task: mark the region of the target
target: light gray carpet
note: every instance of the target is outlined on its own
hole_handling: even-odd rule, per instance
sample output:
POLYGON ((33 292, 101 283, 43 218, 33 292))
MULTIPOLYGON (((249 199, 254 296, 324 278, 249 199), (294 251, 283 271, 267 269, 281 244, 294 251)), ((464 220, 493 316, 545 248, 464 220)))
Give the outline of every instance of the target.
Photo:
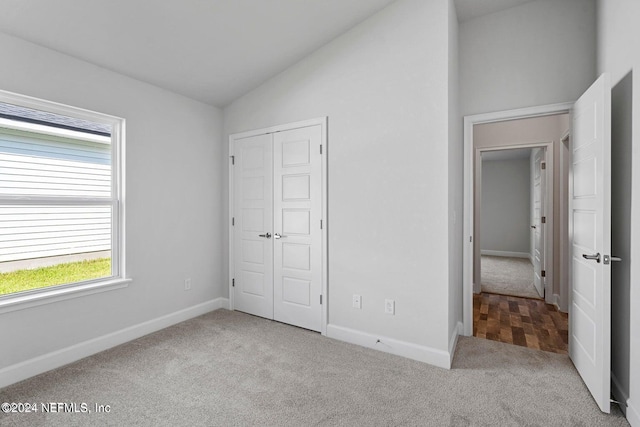
POLYGON ((218 310, 1 390, 0 402, 86 402, 112 405, 109 414, 0 414, 0 426, 83 426, 87 425, 136 426, 307 426, 311 425, 360 426, 623 426, 629 425, 616 407, 610 416, 600 412, 567 357, 476 338, 460 338, 453 369, 449 371, 407 359, 326 338, 315 333, 236 312, 218 310))
POLYGON ((481 255, 481 288, 482 292, 486 292, 530 298, 542 299, 541 298, 534 286, 534 271, 532 263, 528 259, 522 258, 502 257, 481 255))

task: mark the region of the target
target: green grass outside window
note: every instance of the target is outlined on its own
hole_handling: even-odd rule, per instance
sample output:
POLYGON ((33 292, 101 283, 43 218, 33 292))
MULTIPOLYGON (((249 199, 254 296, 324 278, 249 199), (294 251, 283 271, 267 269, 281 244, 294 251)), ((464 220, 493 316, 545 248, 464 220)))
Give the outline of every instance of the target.
POLYGON ((111 276, 111 258, 102 258, 99 259, 60 264, 54 266, 25 270, 19 270, 12 272, 4 273, 0 273, 0 296, 17 292, 65 284, 75 283, 83 281, 111 276))

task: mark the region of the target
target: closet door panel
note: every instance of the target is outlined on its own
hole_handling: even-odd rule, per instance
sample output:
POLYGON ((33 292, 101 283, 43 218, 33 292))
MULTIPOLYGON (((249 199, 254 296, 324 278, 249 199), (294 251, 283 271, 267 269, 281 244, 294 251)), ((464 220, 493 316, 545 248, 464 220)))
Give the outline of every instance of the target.
POLYGON ((273 251, 274 269, 274 320, 317 331, 321 330, 322 258, 322 238, 320 224, 322 208, 322 181, 320 148, 321 140, 321 127, 316 125, 273 134, 274 230, 273 251))
POLYGON ((272 177, 273 173, 272 136, 267 134, 236 140, 234 148, 235 157, 233 169, 234 177, 234 209, 235 221, 233 237, 234 241, 234 309, 262 317, 273 319, 273 247, 271 235, 273 234, 273 198, 272 177))

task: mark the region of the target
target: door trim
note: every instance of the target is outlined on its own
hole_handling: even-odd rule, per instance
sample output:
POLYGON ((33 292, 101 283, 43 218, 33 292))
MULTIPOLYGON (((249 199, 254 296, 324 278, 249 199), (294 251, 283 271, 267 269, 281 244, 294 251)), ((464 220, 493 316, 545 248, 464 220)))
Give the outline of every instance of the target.
POLYGON ((228 234, 229 238, 228 290, 229 294, 229 309, 234 311, 233 273, 234 269, 234 228, 231 221, 234 216, 234 185, 232 161, 234 155, 234 144, 236 140, 248 137, 302 128, 317 125, 321 126, 321 143, 322 147, 321 160, 321 183, 322 189, 321 212, 322 228, 321 233, 322 246, 321 250, 322 256, 322 307, 321 334, 326 336, 328 320, 328 213, 327 198, 328 176, 327 172, 328 134, 328 117, 321 117, 312 119, 273 126, 229 135, 229 157, 228 162, 229 194, 228 198, 229 208, 228 234))
POLYGON ((463 226, 463 290, 462 294, 463 302, 463 335, 470 337, 473 333, 473 274, 474 240, 475 240, 473 223, 474 215, 474 202, 473 198, 474 174, 473 168, 475 155, 473 147, 473 126, 477 124, 491 123, 508 120, 529 118, 566 113, 570 113, 573 103, 566 102, 511 110, 464 116, 464 178, 463 213, 464 217, 463 226))
MULTIPOLYGON (((554 183, 553 176, 554 165, 553 146, 553 141, 545 141, 541 142, 536 142, 516 143, 508 145, 488 146, 476 149, 476 153, 474 157, 474 163, 476 166, 476 173, 474 177, 474 184, 480 183, 482 187, 482 167, 481 154, 487 152, 507 150, 511 149, 542 148, 545 150, 545 162, 551 166, 546 168, 546 183, 542 216, 547 216, 547 221, 544 228, 544 251, 543 264, 546 271, 547 275, 543 288, 545 292, 544 302, 551 303, 553 299, 553 279, 554 275, 553 262, 554 253, 553 249, 555 237, 553 234, 554 223, 553 212, 554 205, 553 198, 553 187, 554 183)), ((473 292, 476 293, 480 292, 480 283, 473 282, 473 292)), ((474 242, 480 233, 479 230, 474 233, 474 242)), ((475 265, 475 260, 476 250, 473 254, 473 262, 475 265)), ((480 250, 478 247, 478 254, 480 250)))

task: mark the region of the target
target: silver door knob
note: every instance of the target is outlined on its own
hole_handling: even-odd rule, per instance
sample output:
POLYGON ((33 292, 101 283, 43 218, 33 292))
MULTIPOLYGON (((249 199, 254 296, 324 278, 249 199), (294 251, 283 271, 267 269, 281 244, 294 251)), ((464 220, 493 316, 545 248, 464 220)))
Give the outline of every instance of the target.
POLYGON ((286 237, 286 236, 278 234, 280 233, 275 233, 274 235, 274 239, 280 239, 286 237))
POLYGON ((593 255, 583 254, 583 258, 590 260, 596 260, 598 264, 600 261, 601 256, 600 253, 597 253, 593 255))
POLYGON ((265 234, 260 234, 259 237, 267 238, 267 239, 271 238, 271 234, 268 232, 265 234))
POLYGON ((619 257, 612 256, 606 255, 605 254, 603 258, 603 262, 605 265, 609 265, 611 261, 612 262, 620 262, 623 260, 619 257))

